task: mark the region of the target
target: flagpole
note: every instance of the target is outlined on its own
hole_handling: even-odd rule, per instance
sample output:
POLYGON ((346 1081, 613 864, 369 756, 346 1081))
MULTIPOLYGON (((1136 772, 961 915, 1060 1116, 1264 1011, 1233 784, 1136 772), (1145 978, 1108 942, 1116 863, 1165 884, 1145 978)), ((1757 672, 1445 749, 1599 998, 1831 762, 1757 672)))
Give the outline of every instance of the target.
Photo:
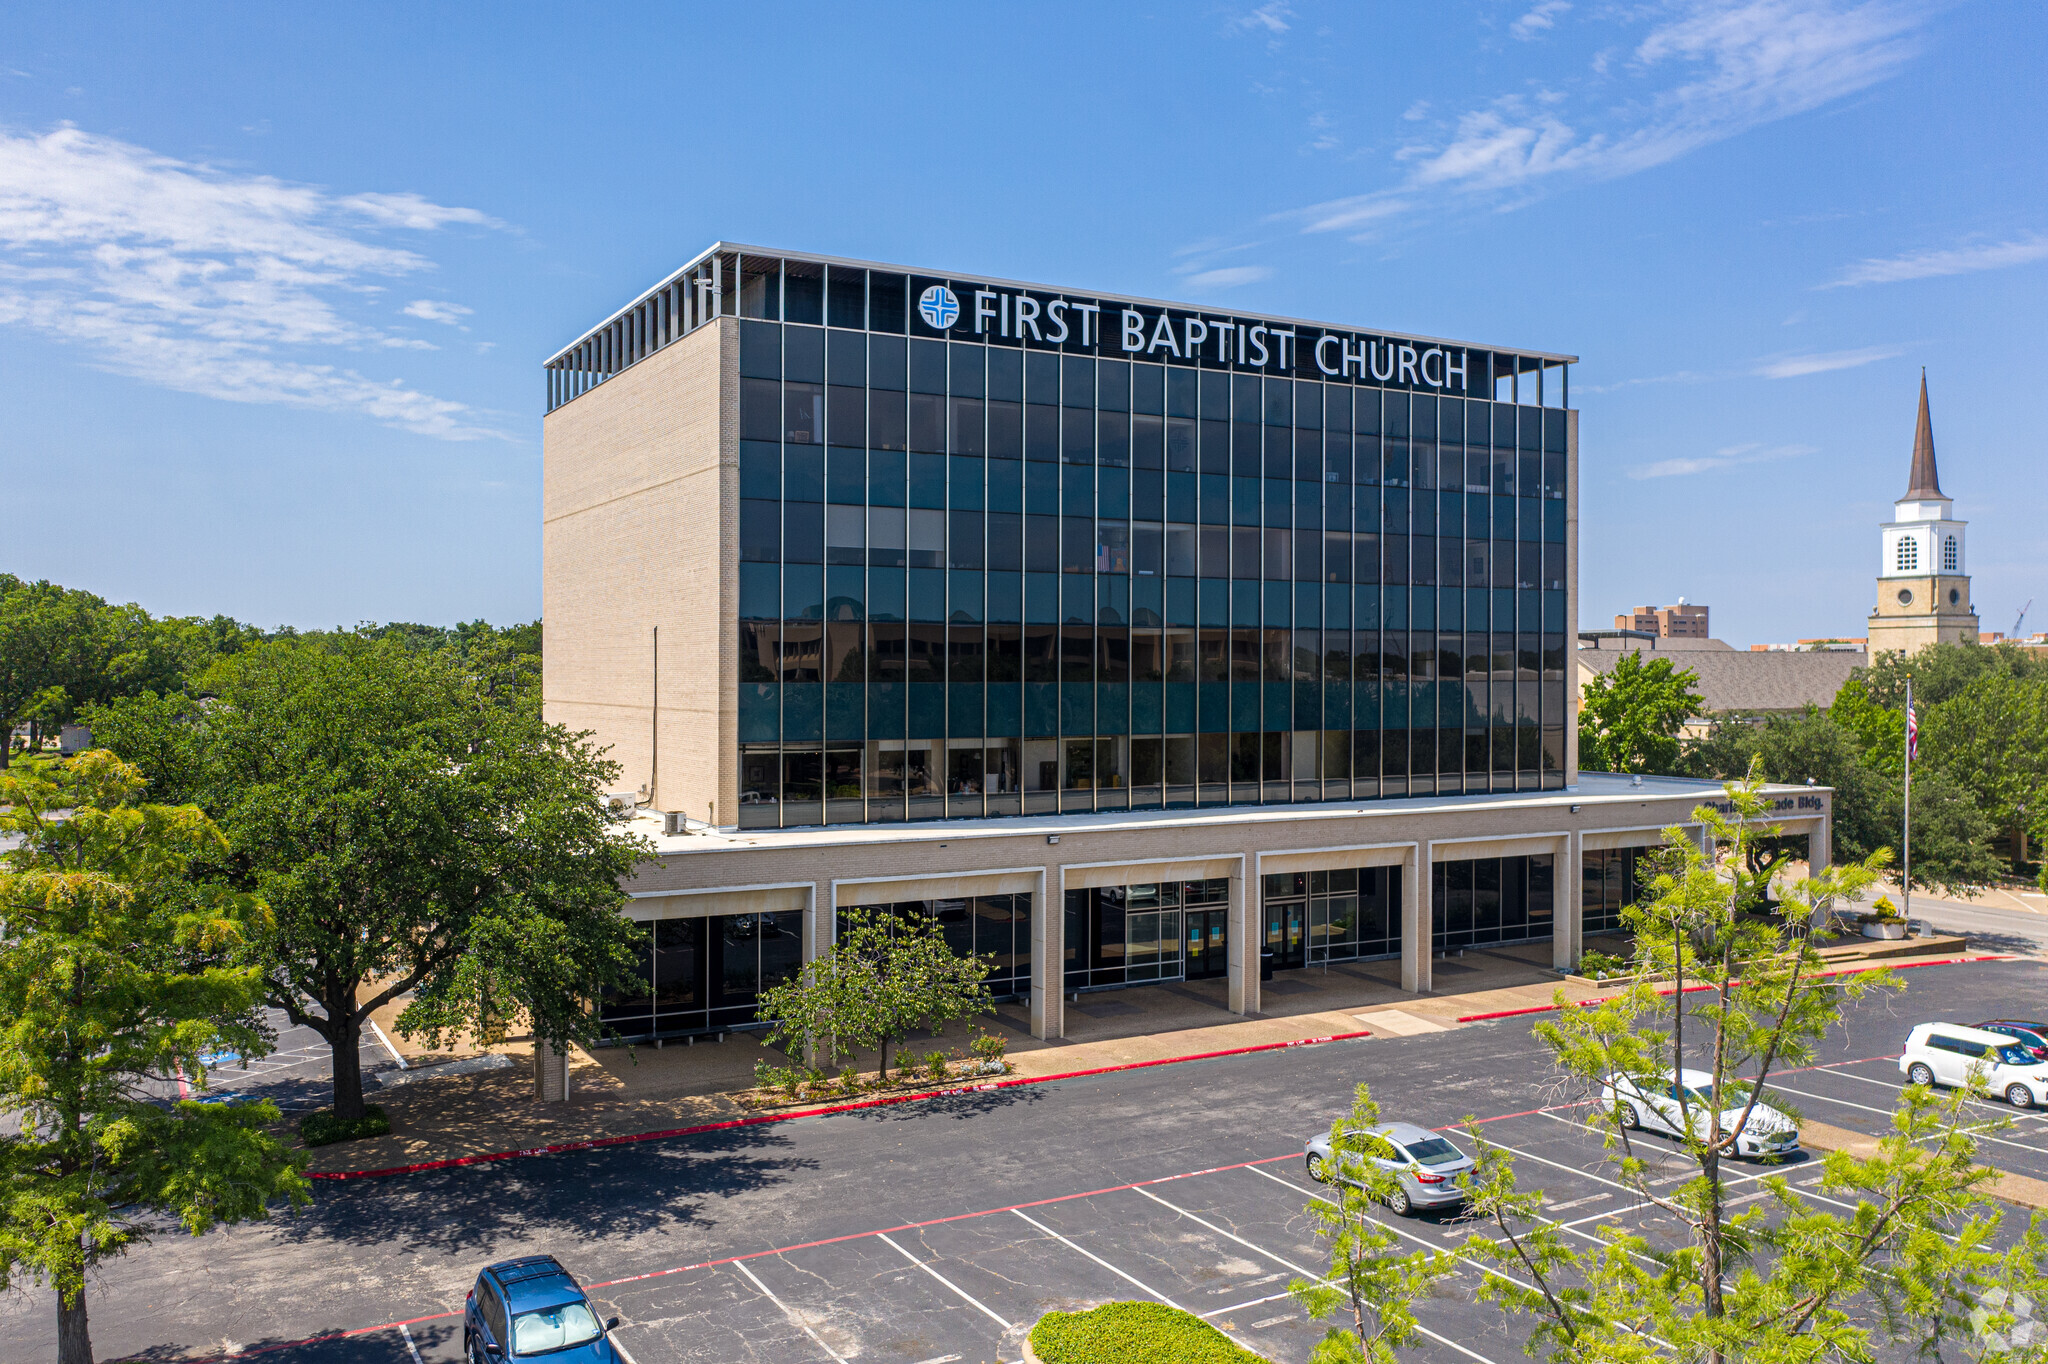
POLYGON ((1902 893, 1903 901, 1902 916, 1910 922, 1910 830, 1911 766, 1916 746, 1917 718, 1913 707, 1911 677, 1906 678, 1906 732, 1904 738, 1904 810, 1902 830, 1902 893))

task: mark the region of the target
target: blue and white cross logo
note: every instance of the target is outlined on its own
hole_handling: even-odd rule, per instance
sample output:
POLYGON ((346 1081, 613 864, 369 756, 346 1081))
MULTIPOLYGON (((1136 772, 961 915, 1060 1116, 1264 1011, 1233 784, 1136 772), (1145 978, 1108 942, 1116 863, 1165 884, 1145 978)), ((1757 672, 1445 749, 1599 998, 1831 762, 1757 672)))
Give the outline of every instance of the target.
POLYGON ((950 289, 943 285, 934 285, 927 288, 921 295, 918 306, 920 315, 930 327, 940 330, 949 329, 960 316, 959 300, 950 289))

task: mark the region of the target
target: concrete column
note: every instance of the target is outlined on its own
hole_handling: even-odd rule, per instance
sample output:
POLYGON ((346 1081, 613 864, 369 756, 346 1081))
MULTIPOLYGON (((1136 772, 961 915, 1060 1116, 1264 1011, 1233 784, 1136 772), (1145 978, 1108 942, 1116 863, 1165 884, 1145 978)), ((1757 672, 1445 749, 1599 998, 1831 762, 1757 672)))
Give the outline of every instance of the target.
POLYGON ((1430 993, 1432 986, 1433 935, 1433 909, 1428 884, 1431 865, 1430 844, 1425 841, 1406 853, 1403 864, 1401 908, 1402 940, 1401 973, 1403 990, 1417 994, 1430 993))
POLYGON ((1807 834, 1809 875, 1817 875, 1828 869, 1832 864, 1831 835, 1831 812, 1818 818, 1814 828, 1807 834))
POLYGON ((803 960, 807 962, 826 956, 836 938, 836 888, 830 881, 813 887, 803 927, 803 960))
POLYGON ((1260 918, 1261 897, 1258 888, 1241 863, 1238 872, 1229 878, 1228 949, 1228 1009, 1243 1016, 1257 1014, 1261 1006, 1260 957, 1263 947, 1263 936, 1260 918))
POLYGON ((1553 965, 1561 970, 1573 966, 1583 953, 1583 864, 1582 837, 1576 830, 1559 837, 1554 857, 1553 946, 1553 965))
POLYGON ((1045 1041, 1064 1037, 1064 891, 1057 868, 1042 869, 1038 890, 1032 898, 1032 975, 1029 999, 1030 1029, 1033 1036, 1045 1041))
POLYGON ((570 1095, 568 1052, 566 1048, 556 1047, 537 1037, 534 1043, 535 1098, 543 1103, 566 1102, 570 1095))

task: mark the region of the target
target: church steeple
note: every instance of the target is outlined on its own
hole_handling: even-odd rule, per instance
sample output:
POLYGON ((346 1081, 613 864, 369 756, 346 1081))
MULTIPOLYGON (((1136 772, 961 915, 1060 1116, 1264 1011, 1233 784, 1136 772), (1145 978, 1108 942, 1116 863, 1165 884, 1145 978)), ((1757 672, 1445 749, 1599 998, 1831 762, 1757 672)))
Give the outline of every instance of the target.
POLYGON ((1931 424, 1925 371, 1923 367, 1920 389, 1917 428, 1914 442, 1908 488, 1902 500, 1946 499, 1940 488, 1931 424))

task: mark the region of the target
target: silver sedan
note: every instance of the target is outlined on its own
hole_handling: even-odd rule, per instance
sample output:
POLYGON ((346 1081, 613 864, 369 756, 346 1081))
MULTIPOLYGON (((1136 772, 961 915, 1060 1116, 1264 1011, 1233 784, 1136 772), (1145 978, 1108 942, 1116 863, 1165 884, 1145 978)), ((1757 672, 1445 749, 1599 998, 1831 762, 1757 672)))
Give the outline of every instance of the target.
MULTIPOLYGON (((1395 1122, 1371 1129, 1381 1149, 1361 1156, 1396 1176, 1394 1191, 1385 1201, 1395 1214, 1405 1216, 1420 1209, 1435 1209, 1460 1205, 1465 1201, 1469 1177, 1476 1163, 1441 1135, 1411 1123, 1395 1122)), ((1333 1154, 1329 1129, 1307 1142, 1306 1157, 1308 1175, 1322 1184, 1338 1178, 1338 1163, 1333 1154)))

